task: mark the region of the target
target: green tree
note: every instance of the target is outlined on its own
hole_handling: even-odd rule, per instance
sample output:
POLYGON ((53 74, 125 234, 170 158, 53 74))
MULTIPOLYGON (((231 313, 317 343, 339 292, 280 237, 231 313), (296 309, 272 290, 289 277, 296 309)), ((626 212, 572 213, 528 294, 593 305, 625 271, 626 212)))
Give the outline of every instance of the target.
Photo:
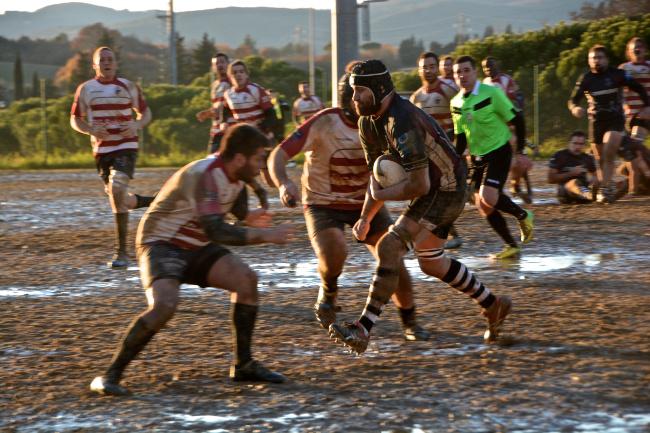
POLYGON ((492 25, 487 25, 484 31, 483 38, 486 38, 494 35, 495 33, 494 29, 492 25))
POLYGON ((21 53, 17 53, 15 58, 13 75, 14 81, 14 100, 20 100, 24 98, 25 94, 24 87, 22 62, 20 54, 21 53))
POLYGON ((177 34, 176 37, 176 62, 178 82, 181 84, 185 84, 189 83, 192 76, 192 58, 190 54, 185 47, 184 42, 185 38, 177 34))
POLYGON ((38 75, 39 74, 35 71, 32 76, 32 80, 31 95, 33 97, 39 97, 40 95, 40 81, 38 75))
POLYGON ((398 55, 401 62, 403 66, 409 66, 414 65, 418 57, 424 50, 423 40, 416 41, 415 37, 411 35, 411 37, 401 41, 399 45, 398 51, 398 55))
POLYGON ((187 77, 191 80, 205 74, 209 70, 212 58, 216 53, 214 40, 209 38, 207 33, 204 33, 201 40, 196 48, 192 50, 191 59, 190 77, 187 77))

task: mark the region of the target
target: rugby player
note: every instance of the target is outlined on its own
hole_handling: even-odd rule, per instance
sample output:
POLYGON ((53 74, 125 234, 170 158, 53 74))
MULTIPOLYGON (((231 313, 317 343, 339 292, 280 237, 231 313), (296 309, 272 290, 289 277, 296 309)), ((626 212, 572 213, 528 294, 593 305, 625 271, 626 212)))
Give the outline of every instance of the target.
POLYGON ((119 384, 126 367, 173 316, 177 308, 183 283, 220 288, 231 292, 231 314, 234 357, 229 376, 235 381, 263 381, 279 383, 285 380, 283 375, 271 371, 251 357, 252 336, 258 309, 257 276, 241 259, 222 245, 247 245, 263 243, 285 244, 290 238, 293 230, 286 224, 271 226, 269 214, 263 208, 249 212, 244 192, 246 182, 258 175, 264 160, 268 138, 253 125, 241 124, 229 128, 223 137, 219 154, 215 157, 195 161, 178 170, 165 184, 139 224, 136 243, 142 284, 145 290, 148 306, 129 326, 106 372, 92 381, 89 389, 100 394, 124 395, 130 392, 119 384), (242 226, 228 223, 224 219, 229 213, 246 224, 242 226))
MULTIPOLYGON (((285 206, 294 207, 300 196, 297 186, 288 178, 285 167, 286 162, 300 152, 305 152, 302 180, 302 193, 305 217, 308 233, 317 258, 321 283, 317 300, 314 308, 317 320, 326 330, 335 320, 338 309, 338 280, 348 256, 344 231, 346 225, 353 226, 360 217, 368 182, 369 174, 359 139, 357 124, 358 117, 352 104, 352 89, 349 83, 349 73, 345 73, 339 81, 338 90, 339 107, 322 110, 306 121, 291 135, 275 148, 270 158, 270 171, 275 184, 279 188, 281 201, 285 206)), ((392 297, 401 317, 404 335, 407 340, 427 340, 430 334, 416 322, 411 280, 402 260, 399 266, 399 282, 395 293, 392 297)), ((386 208, 382 206, 373 218, 369 232, 363 242, 376 257, 375 245, 391 224, 392 220, 386 208)))
POLYGON ((484 338, 486 342, 495 341, 512 304, 510 297, 493 295, 464 264, 445 255, 444 247, 450 226, 463 210, 466 199, 466 171, 445 133, 433 118, 396 94, 390 73, 380 60, 368 60, 357 64, 353 69, 350 80, 355 108, 359 116, 359 134, 369 170, 380 155, 390 153, 398 160, 407 173, 407 180, 383 189, 371 175, 360 217, 352 231, 359 240, 365 240, 371 231, 373 220, 386 200, 412 200, 396 221, 376 243, 378 264, 364 309, 358 320, 352 323, 330 325, 330 335, 357 353, 363 353, 368 345, 371 331, 387 302, 399 284, 399 268, 403 255, 413 247, 422 271, 441 280, 475 300, 480 305, 488 323, 484 338))
POLYGON ((322 101, 316 95, 312 95, 310 89, 309 82, 304 81, 299 83, 298 89, 300 94, 299 98, 296 99, 293 104, 292 112, 293 122, 299 125, 319 111, 324 108, 322 101))
POLYGON ((644 87, 623 70, 610 67, 605 47, 601 45, 595 45, 590 48, 588 55, 589 70, 579 78, 568 102, 568 107, 574 117, 582 118, 586 111, 579 105, 585 94, 588 100, 589 134, 593 153, 599 163, 597 172, 602 190, 602 203, 613 203, 617 196, 617 187, 613 179, 615 160, 617 154, 639 167, 647 167, 640 154, 643 150, 643 144, 637 140, 624 134, 625 120, 622 103, 622 88, 627 87, 638 94, 642 104, 636 118, 643 121, 650 117, 649 99, 644 87))
MULTIPOLYGON (((646 94, 650 95, 650 61, 647 57, 647 46, 641 37, 632 37, 626 45, 626 56, 629 61, 620 65, 619 69, 624 70, 644 87, 646 94)), ((638 94, 625 87, 624 92, 624 106, 627 126, 632 138, 636 139, 643 143, 647 136, 650 129, 650 121, 646 119, 640 119, 639 114, 644 106, 638 94)), ((643 194, 650 194, 650 173, 647 169, 648 163, 646 157, 642 155, 642 160, 636 163, 626 162, 624 169, 627 173, 630 194, 636 195, 643 194)), ((644 155, 648 154, 647 147, 646 151, 638 150, 644 155)))
POLYGON ((108 264, 112 269, 125 269, 128 264, 128 256, 127 247, 129 210, 148 206, 154 198, 128 193, 129 181, 134 177, 138 148, 138 131, 146 126, 151 120, 151 112, 146 103, 140 88, 132 82, 116 75, 118 66, 113 50, 103 45, 95 50, 92 57, 92 64, 96 77, 77 86, 71 111, 70 123, 72 128, 81 133, 90 135, 92 148, 98 173, 104 184, 104 191, 108 195, 115 222, 115 252, 112 259, 108 264), (132 112, 136 113, 135 119, 132 112))

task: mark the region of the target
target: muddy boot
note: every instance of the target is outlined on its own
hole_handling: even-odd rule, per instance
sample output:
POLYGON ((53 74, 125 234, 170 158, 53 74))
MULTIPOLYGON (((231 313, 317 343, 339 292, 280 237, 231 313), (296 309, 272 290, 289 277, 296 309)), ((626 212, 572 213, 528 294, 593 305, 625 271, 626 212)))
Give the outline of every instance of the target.
POLYGON ((108 263, 108 266, 113 269, 125 269, 128 265, 127 245, 128 225, 128 220, 129 214, 128 213, 114 213, 115 217, 116 229, 115 233, 116 237, 116 251, 113 256, 112 261, 108 263))
POLYGON ((260 362, 251 359, 246 363, 240 366, 231 365, 230 376, 233 381, 248 381, 261 382, 282 383, 286 381, 286 377, 280 373, 274 372, 264 366, 260 362))
POLYGON ((316 318, 320 325, 325 329, 329 329, 329 326, 336 321, 336 316, 337 312, 342 311, 340 307, 336 305, 336 297, 337 291, 331 292, 327 292, 323 287, 319 287, 319 294, 316 302, 313 307, 316 318))
POLYGON ((119 384, 124 370, 129 363, 133 360, 155 335, 157 332, 146 327, 142 319, 137 318, 128 329, 125 336, 113 358, 111 364, 104 375, 95 377, 90 385, 90 391, 103 395, 113 395, 120 396, 130 394, 129 390, 119 384))
POLYGON ((482 315, 488 320, 488 326, 484 334, 484 340, 487 344, 496 341, 502 326, 505 319, 512 309, 512 302, 509 296, 496 296, 496 298, 490 307, 482 310, 482 315))
POLYGON ((415 307, 406 309, 398 308, 398 310, 402 323, 403 332, 404 338, 408 341, 427 341, 430 337, 430 333, 416 322, 415 311, 415 307))

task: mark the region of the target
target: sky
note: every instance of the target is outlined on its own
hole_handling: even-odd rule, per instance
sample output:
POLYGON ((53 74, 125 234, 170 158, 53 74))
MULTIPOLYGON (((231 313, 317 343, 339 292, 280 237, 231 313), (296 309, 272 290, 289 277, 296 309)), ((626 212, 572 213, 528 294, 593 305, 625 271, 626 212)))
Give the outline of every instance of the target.
MULTIPOLYGON (((333 0, 219 0, 174 0, 174 9, 179 12, 197 10, 234 6, 245 7, 256 7, 261 6, 291 8, 299 8, 314 7, 320 9, 329 9, 333 0)), ((162 10, 166 10, 168 5, 168 0, 140 0, 136 2, 132 0, 112 0, 109 2, 105 0, 73 0, 108 7, 116 10, 127 9, 133 11, 151 10, 155 9, 162 10)), ((46 6, 65 2, 61 1, 43 0, 0 0, 0 14, 9 11, 25 11, 32 12, 46 6)))

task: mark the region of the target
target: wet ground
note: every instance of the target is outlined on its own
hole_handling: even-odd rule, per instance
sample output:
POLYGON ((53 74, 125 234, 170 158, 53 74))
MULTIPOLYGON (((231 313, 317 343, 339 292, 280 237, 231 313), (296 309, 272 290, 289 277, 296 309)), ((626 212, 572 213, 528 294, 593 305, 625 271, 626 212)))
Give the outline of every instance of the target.
MULTIPOLYGON (((538 187, 533 206, 537 221, 535 241, 525 248, 522 259, 497 264, 486 257, 502 247, 475 210, 469 207, 457 223, 466 244, 450 253, 473 268, 492 291, 513 296, 514 310, 499 345, 482 344, 483 320, 472 301, 419 272, 412 254, 406 258, 414 280, 420 322, 434 334, 430 341, 413 343, 402 340, 398 316, 392 304, 384 310, 367 353, 356 358, 331 341, 315 321, 311 310, 318 283, 316 262, 306 237, 300 210, 282 210, 275 199, 276 220, 293 222, 299 230, 298 239, 291 245, 232 248, 258 272, 262 303, 255 335, 255 354, 267 365, 286 374, 291 381, 283 385, 237 384, 229 382, 230 340, 228 295, 219 290, 184 286, 181 307, 170 325, 158 335, 127 371, 124 382, 135 394, 126 398, 97 397, 88 391, 89 380, 104 369, 125 327, 145 305, 135 262, 125 272, 106 269, 112 243, 111 212, 93 171, 1 172, 0 182, 0 431, 34 432, 175 431, 246 432, 650 432, 650 197, 627 198, 611 206, 563 206, 553 200, 553 188, 543 183, 544 169, 539 162, 532 176, 538 187)), ((355 319, 363 307, 374 264, 364 247, 349 242, 349 262, 341 278, 342 319, 355 319)), ((151 193, 171 174, 172 170, 140 170, 133 184, 134 192, 151 193)), ((132 213, 132 230, 142 211, 132 213)))

